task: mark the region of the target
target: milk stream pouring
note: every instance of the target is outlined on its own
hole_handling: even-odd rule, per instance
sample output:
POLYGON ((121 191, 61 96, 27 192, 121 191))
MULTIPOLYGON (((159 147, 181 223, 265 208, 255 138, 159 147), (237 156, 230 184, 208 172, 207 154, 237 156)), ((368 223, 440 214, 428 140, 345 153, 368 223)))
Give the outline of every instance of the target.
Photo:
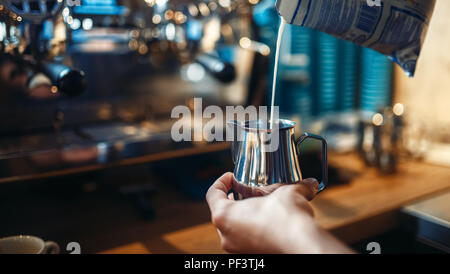
POLYGON ((236 200, 257 196, 264 192, 264 188, 277 183, 288 184, 293 184, 302 182, 302 176, 299 163, 299 157, 297 147, 307 139, 313 139, 321 141, 322 145, 322 176, 318 191, 322 191, 326 186, 328 179, 327 144, 326 140, 322 137, 311 133, 305 133, 294 141, 294 132, 295 122, 278 118, 274 121, 274 112, 277 76, 281 42, 287 22, 282 18, 279 28, 275 55, 274 72, 272 87, 271 110, 269 127, 272 137, 268 137, 267 125, 267 121, 263 120, 241 122, 237 121, 228 121, 227 125, 234 128, 234 132, 239 131, 238 136, 243 135, 242 140, 236 139, 231 142, 231 148, 233 161, 235 165, 233 173, 234 178, 232 187, 234 196, 236 200), (277 149, 271 150, 265 148, 269 139, 271 142, 276 141, 272 138, 277 138, 277 149), (278 133, 273 136, 273 132, 278 133), (274 129, 274 123, 277 127, 274 129))
POLYGON ((273 127, 275 99, 276 85, 278 72, 278 68, 280 49, 281 43, 284 31, 286 25, 286 21, 282 18, 281 17, 281 22, 279 27, 277 40, 275 56, 274 71, 272 87, 271 102, 270 123, 270 129, 274 128, 273 127))
POLYGON ((402 68, 408 76, 414 76, 417 61, 422 47, 435 5, 436 0, 381 0, 377 1, 371 0, 277 0, 276 6, 280 15, 290 24, 306 27, 324 32, 344 40, 350 41, 358 45, 370 48, 388 56, 402 68))

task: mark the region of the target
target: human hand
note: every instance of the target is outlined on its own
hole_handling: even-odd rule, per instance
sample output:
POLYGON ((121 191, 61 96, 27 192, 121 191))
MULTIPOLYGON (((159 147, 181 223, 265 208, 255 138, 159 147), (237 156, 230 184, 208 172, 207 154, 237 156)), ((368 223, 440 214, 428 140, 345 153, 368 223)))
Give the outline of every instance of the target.
POLYGON ((224 250, 234 253, 347 253, 352 251, 346 247, 327 232, 319 228, 315 223, 313 211, 308 201, 313 199, 318 190, 318 182, 314 179, 303 180, 300 184, 290 185, 277 185, 260 191, 266 196, 249 198, 241 201, 234 201, 227 193, 231 190, 234 178, 232 173, 226 173, 211 186, 207 194, 207 199, 211 212, 213 224, 217 227, 221 240, 221 244, 224 250))

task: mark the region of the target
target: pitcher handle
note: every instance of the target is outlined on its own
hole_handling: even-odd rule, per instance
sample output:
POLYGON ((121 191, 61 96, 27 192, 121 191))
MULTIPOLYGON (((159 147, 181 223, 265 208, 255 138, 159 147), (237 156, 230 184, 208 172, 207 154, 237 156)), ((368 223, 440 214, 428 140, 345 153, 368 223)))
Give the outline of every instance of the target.
POLYGON ((322 178, 320 183, 319 184, 319 188, 318 193, 322 191, 324 189, 328 182, 328 171, 327 150, 327 143, 325 139, 321 136, 310 133, 305 133, 299 137, 295 142, 296 147, 297 147, 304 141, 309 138, 319 140, 322 142, 322 178))

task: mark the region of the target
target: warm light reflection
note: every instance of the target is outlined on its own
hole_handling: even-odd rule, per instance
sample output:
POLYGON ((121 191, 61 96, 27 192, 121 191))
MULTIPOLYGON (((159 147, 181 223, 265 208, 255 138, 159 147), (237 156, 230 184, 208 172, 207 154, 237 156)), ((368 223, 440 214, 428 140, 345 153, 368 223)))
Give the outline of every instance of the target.
POLYGON ((170 9, 166 11, 164 15, 164 16, 166 20, 170 20, 174 17, 174 13, 173 10, 170 10, 170 9))
POLYGON ((139 46, 137 40, 135 39, 131 39, 128 44, 128 45, 130 49, 130 50, 134 51, 138 49, 139 46))
POLYGON ((148 52, 148 46, 147 48, 146 44, 142 44, 140 45, 138 50, 139 54, 144 55, 148 52))
POLYGON ((125 126, 123 130, 125 134, 130 135, 135 135, 137 132, 137 128, 133 126, 125 126))
POLYGON ((271 51, 269 47, 266 45, 265 44, 250 40, 248 37, 244 37, 240 39, 239 44, 242 48, 247 49, 253 50, 258 52, 264 56, 268 56, 269 55, 271 51))
POLYGON ((210 2, 208 5, 208 6, 211 11, 215 11, 217 8, 217 4, 214 2, 210 2))
POLYGON ((139 34, 140 33, 136 30, 132 30, 131 32, 130 30, 130 37, 134 39, 138 38, 139 34))
POLYGON ((107 40, 103 40, 97 39, 99 40, 92 40, 88 43, 84 43, 80 45, 80 49, 87 52, 111 52, 115 50, 117 50, 117 44, 113 41, 107 40))
POLYGON ((198 5, 201 15, 202 13, 202 16, 206 17, 210 15, 210 10, 206 4, 202 2, 198 5))
POLYGON ((221 24, 220 19, 216 18, 213 18, 206 23, 205 22, 204 29, 204 34, 202 38, 201 45, 202 43, 202 48, 205 52, 212 51, 215 47, 216 43, 220 38, 221 24))
POLYGON ((198 16, 198 12, 199 13, 197 6, 196 8, 196 5, 192 4, 191 3, 188 7, 189 14, 194 17, 198 16))
POLYGON ((186 22, 187 18, 184 14, 185 13, 183 13, 179 11, 178 11, 176 12, 175 13, 175 20, 177 24, 182 24, 186 22))
POLYGON ((241 47, 245 49, 249 49, 251 45, 251 41, 248 37, 244 37, 242 38, 241 38, 239 43, 241 47))
POLYGON ((384 119, 382 114, 378 113, 377 113, 372 117, 372 121, 374 125, 379 126, 383 124, 384 119))
POLYGON ((395 104, 393 108, 393 112, 395 115, 400 116, 404 114, 404 105, 400 103, 396 103, 398 104, 395 104))
POLYGON ((222 35, 225 36, 232 36, 233 32, 233 31, 232 27, 228 24, 223 24, 221 28, 222 35))
POLYGON ((231 0, 220 0, 218 1, 221 6, 227 8, 231 6, 231 0))
POLYGON ((162 18, 161 17, 161 16, 157 14, 152 17, 152 21, 154 24, 158 24, 160 23, 162 18))
POLYGON ((260 48, 260 52, 263 56, 267 56, 269 55, 271 51, 269 46, 265 45, 262 45, 260 48))
POLYGON ((156 1, 157 0, 145 0, 145 2, 146 2, 148 6, 153 7, 155 5, 156 1))

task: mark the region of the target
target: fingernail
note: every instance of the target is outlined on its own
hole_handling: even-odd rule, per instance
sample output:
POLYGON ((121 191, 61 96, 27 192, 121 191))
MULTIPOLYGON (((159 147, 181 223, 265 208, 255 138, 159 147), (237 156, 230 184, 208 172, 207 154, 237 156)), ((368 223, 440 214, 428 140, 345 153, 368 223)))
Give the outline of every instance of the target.
POLYGON ((304 183, 308 185, 313 188, 315 193, 317 193, 319 189, 319 184, 317 180, 313 178, 307 178, 302 181, 302 183, 304 183))

